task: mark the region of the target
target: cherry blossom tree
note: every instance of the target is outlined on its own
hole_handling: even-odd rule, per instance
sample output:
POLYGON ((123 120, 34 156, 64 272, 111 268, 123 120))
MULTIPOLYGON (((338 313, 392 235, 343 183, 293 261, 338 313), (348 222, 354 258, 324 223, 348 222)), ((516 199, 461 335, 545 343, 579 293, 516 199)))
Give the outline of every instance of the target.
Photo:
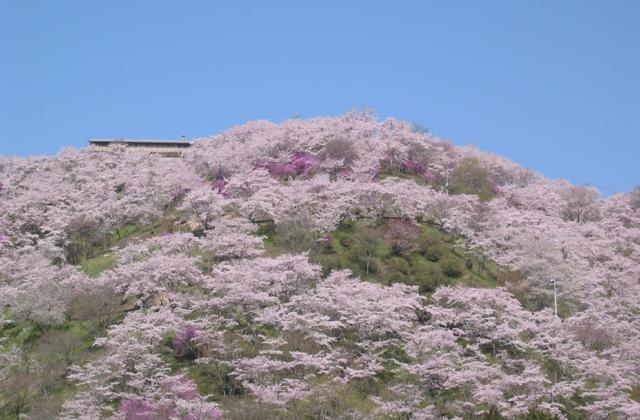
POLYGON ((598 191, 593 188, 574 186, 568 186, 566 190, 561 193, 566 202, 562 212, 563 218, 566 220, 574 221, 579 223, 593 220, 599 218, 599 213, 597 207, 597 198, 599 194, 598 191))

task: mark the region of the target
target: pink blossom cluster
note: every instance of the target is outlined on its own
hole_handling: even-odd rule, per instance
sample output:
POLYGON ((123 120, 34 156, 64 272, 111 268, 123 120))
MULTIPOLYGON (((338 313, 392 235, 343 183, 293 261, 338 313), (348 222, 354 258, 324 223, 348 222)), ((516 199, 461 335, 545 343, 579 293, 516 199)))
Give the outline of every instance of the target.
POLYGON ((267 169, 270 175, 277 178, 287 178, 297 176, 302 176, 306 177, 311 176, 318 170, 321 162, 317 157, 305 152, 294 152, 287 163, 281 163, 271 160, 267 161, 261 160, 254 161, 254 167, 267 169))

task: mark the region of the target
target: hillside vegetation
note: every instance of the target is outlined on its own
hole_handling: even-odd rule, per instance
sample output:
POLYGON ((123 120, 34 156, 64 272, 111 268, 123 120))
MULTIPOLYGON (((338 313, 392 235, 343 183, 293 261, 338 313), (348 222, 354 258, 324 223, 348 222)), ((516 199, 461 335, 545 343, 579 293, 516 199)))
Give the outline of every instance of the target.
POLYGON ((465 418, 470 419, 639 418, 640 409, 640 190, 602 200, 595 189, 547 179, 503 158, 468 147, 456 147, 398 120, 379 121, 369 114, 356 112, 338 117, 287 121, 279 125, 264 121, 252 122, 196 143, 180 158, 166 158, 123 150, 63 149, 57 157, 0 158, 0 418, 147 419, 465 418), (556 279, 558 311, 555 315, 552 279, 556 279))

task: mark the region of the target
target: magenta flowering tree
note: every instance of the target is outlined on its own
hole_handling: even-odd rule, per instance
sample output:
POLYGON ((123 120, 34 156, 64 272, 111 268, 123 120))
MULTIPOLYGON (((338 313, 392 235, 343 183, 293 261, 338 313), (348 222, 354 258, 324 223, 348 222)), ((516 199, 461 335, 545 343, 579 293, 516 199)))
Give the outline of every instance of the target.
POLYGON ((125 419, 130 420, 151 420, 153 415, 155 414, 155 408, 150 404, 146 403, 142 400, 138 398, 132 398, 122 401, 120 406, 120 410, 119 414, 125 419))
POLYGON ((254 168, 263 168, 267 170, 272 177, 285 179, 297 176, 310 177, 320 168, 321 162, 317 157, 305 152, 294 152, 290 157, 288 161, 283 163, 270 160, 257 159, 253 162, 254 168))
POLYGON ((198 350, 196 346, 197 344, 198 333, 195 327, 191 325, 187 325, 183 330, 178 333, 173 341, 173 345, 175 349, 175 352, 178 357, 197 357, 198 350))
POLYGON ((161 377, 159 381, 160 386, 159 399, 145 400, 139 397, 125 398, 120 405, 119 416, 124 419, 131 420, 172 419, 222 420, 223 416, 217 405, 204 401, 198 393, 194 382, 183 375, 161 377))

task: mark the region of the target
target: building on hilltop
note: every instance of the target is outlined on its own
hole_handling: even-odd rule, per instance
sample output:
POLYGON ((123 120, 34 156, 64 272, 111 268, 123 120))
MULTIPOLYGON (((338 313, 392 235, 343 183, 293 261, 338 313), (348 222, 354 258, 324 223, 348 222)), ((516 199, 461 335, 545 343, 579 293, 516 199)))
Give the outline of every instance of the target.
POLYGON ((100 139, 97 138, 88 140, 91 147, 96 149, 107 148, 113 145, 119 145, 124 146, 127 150, 136 151, 159 154, 166 156, 180 156, 184 150, 191 146, 191 142, 184 140, 149 140, 127 139, 100 139))

